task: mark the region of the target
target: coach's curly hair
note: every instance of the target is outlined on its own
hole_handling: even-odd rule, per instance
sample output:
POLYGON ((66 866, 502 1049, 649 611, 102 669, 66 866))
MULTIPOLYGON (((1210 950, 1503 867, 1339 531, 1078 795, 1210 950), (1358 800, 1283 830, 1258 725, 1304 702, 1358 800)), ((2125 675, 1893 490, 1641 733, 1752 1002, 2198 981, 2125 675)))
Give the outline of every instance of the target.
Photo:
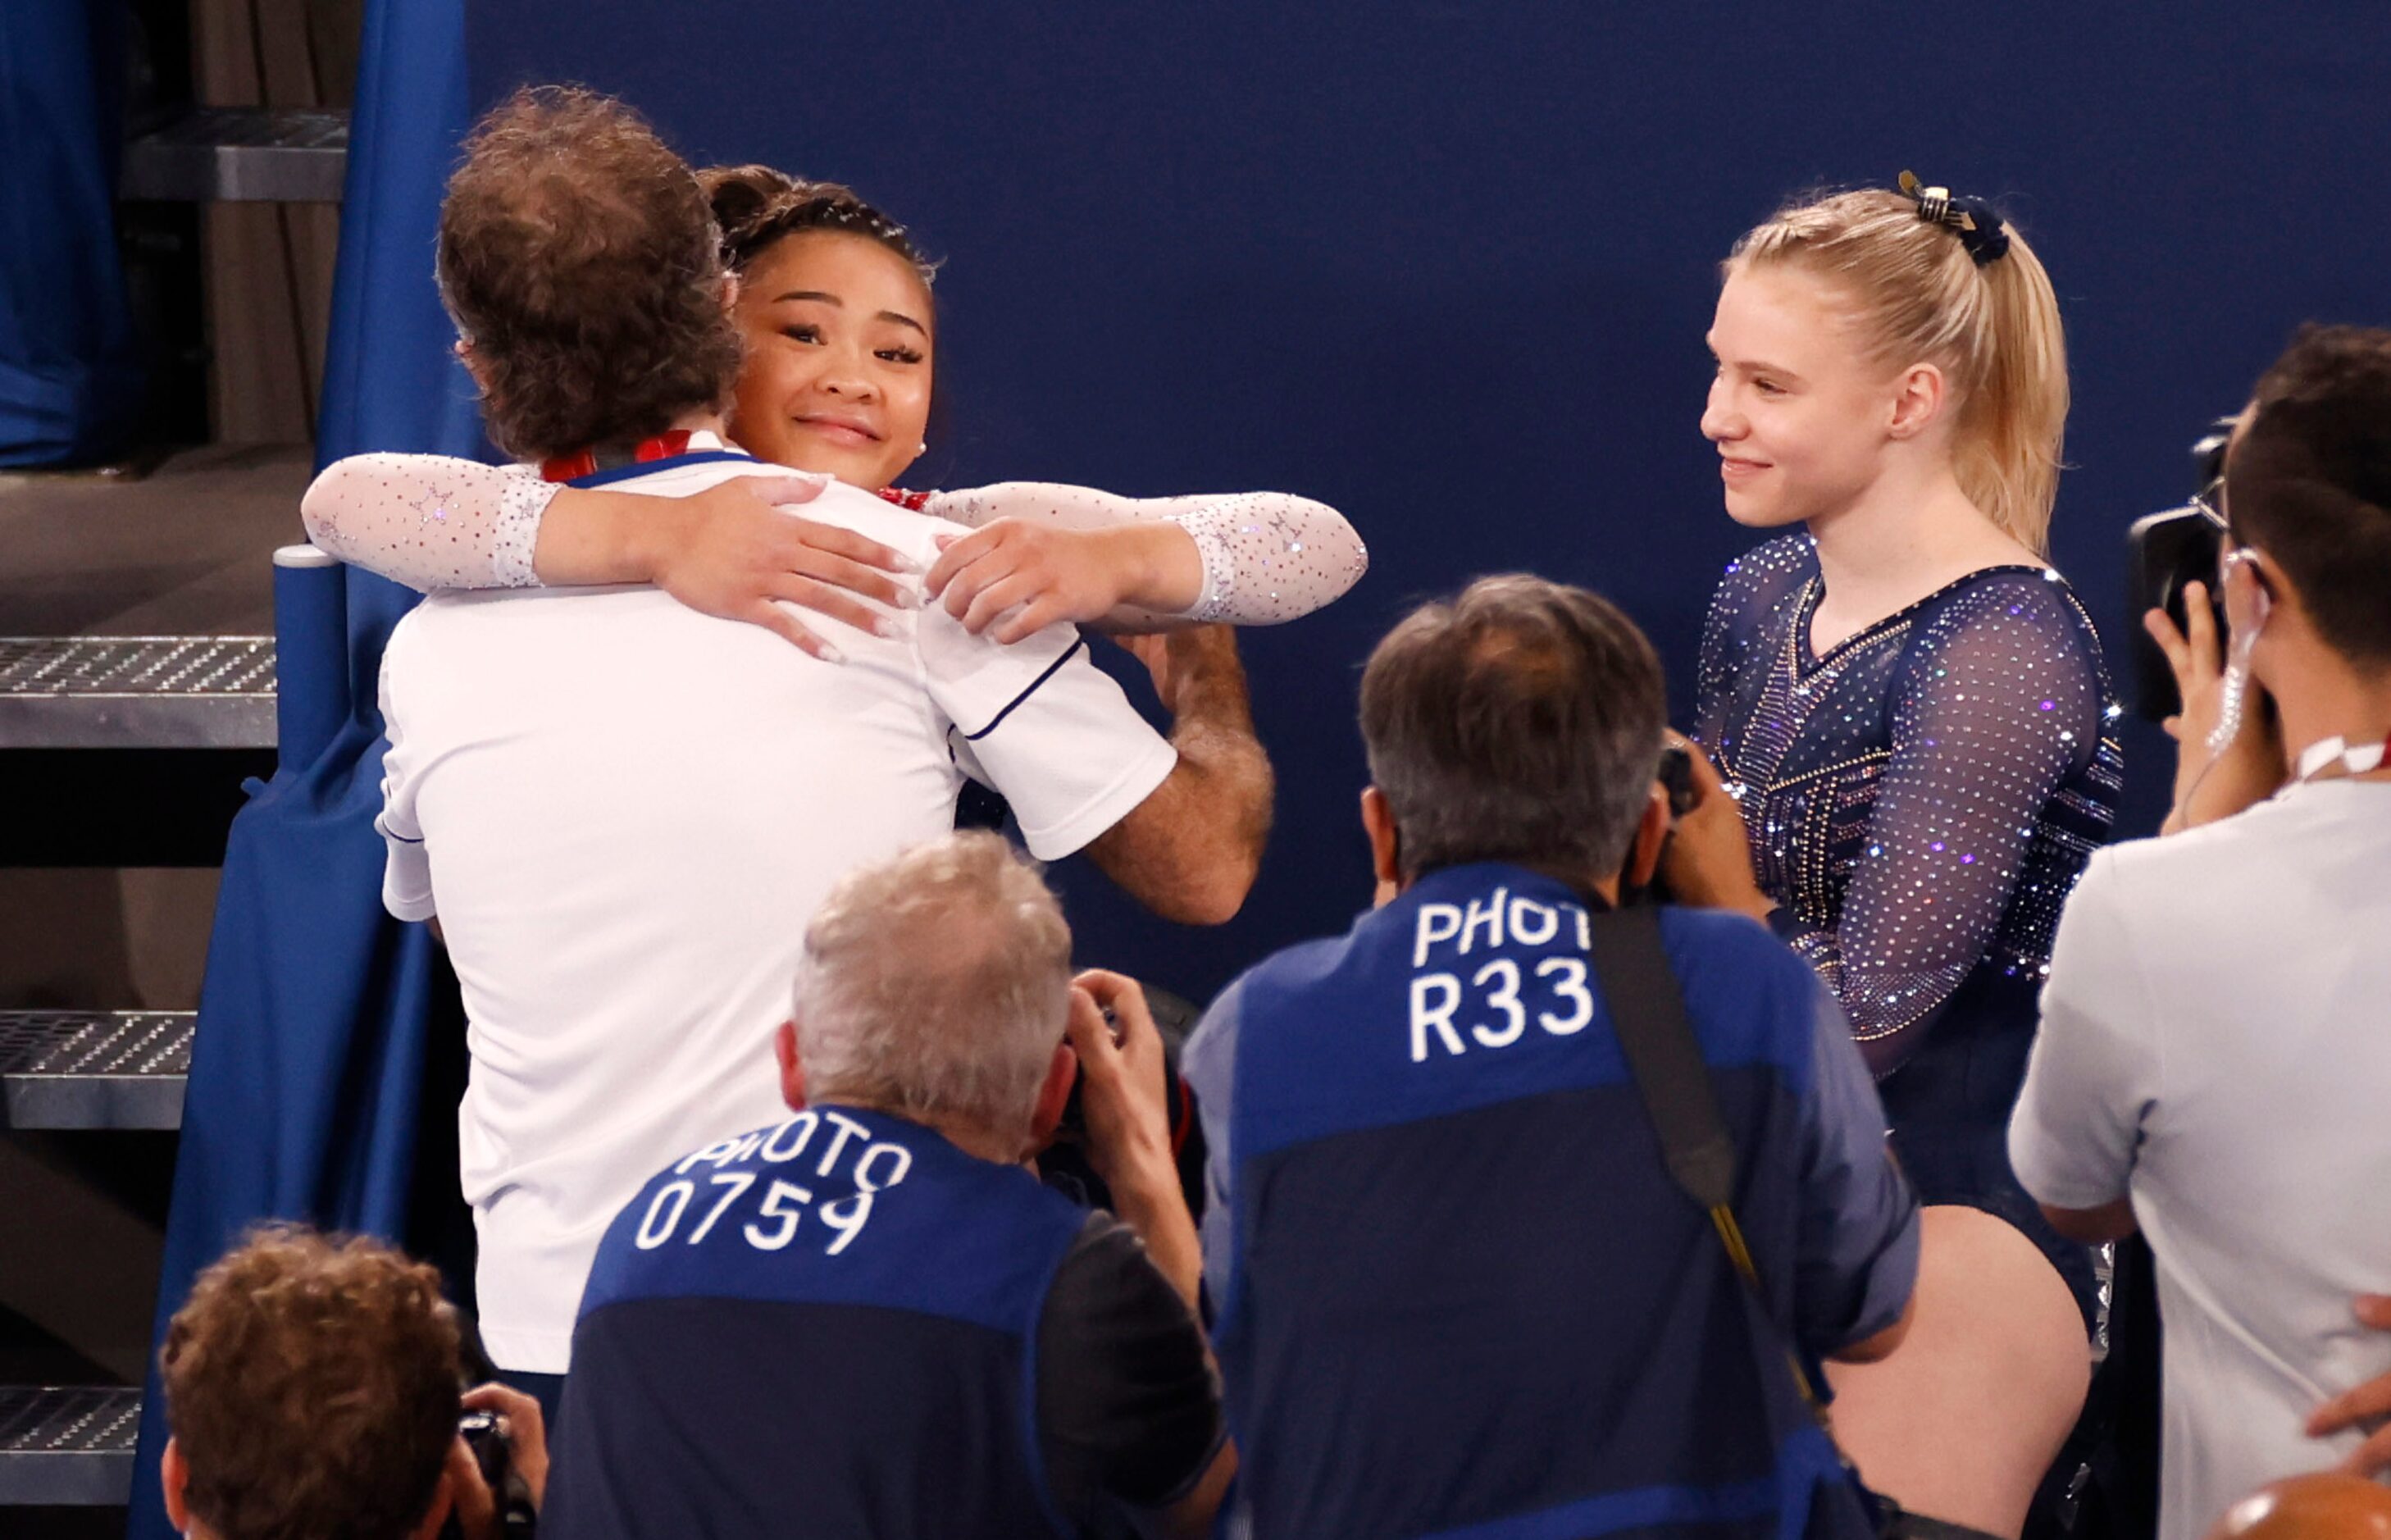
POLYGON ((307 1540, 336 1534, 357 1540, 402 1540, 425 1521, 459 1416, 459 1331, 435 1271, 368 1238, 327 1236, 301 1227, 263 1227, 200 1275, 187 1301, 171 1321, 160 1357, 168 1423, 189 1473, 185 1496, 191 1513, 225 1540, 307 1540))
POLYGON ((802 232, 822 230, 845 232, 872 239, 906 260, 928 289, 934 282, 937 265, 925 257, 904 227, 843 184, 793 177, 766 165, 708 167, 697 174, 721 235, 721 260, 734 272, 742 272, 782 238, 802 232))
POLYGON ((441 211, 436 267, 443 296, 470 349, 491 438, 508 452, 529 459, 653 435, 690 411, 717 409, 726 403, 742 358, 742 339, 726 311, 718 234, 695 175, 636 111, 614 98, 577 88, 547 86, 520 90, 484 118, 469 138, 441 211))

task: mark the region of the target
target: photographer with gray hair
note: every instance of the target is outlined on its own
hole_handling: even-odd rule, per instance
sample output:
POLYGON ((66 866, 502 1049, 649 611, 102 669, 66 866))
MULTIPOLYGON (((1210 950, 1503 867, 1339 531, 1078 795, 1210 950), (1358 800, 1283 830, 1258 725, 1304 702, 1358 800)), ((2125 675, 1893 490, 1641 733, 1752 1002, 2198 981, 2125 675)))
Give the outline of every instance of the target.
POLYGON ((1112 973, 1070 974, 1070 933, 1051 890, 997 835, 960 834, 924 844, 842 879, 808 926, 791 1019, 777 1036, 786 1121, 699 1149, 657 1175, 612 1223, 582 1301, 544 1518, 575 1536, 844 1534, 962 1537, 1139 1531, 1187 1536, 1206 1533, 1232 1471, 1208 1349, 1194 1313, 1199 1254, 1170 1147, 1162 1044, 1137 983, 1112 973), (1119 1218, 1086 1211, 1040 1184, 1027 1163, 1053 1136, 1078 1080, 1091 1162, 1111 1188, 1119 1218))
MULTIPOLYGON (((1612 915, 1653 874, 1669 820, 1658 785, 1665 696, 1658 658, 1627 617, 1594 593, 1518 575, 1485 579, 1402 620, 1372 654, 1362 682, 1361 718, 1373 782, 1361 802, 1383 899, 1343 936, 1290 948, 1245 974, 1214 1003, 1183 1056, 1208 1136, 1206 1261, 1230 1421, 1244 1462, 1236 1503, 1255 1536, 1601 1534, 1698 1517, 1715 1534, 1858 1534, 1863 1522, 1832 1446, 1805 1408, 1788 1356, 1863 1361, 1890 1352, 1905 1332, 1919 1247, 1918 1208, 1886 1154, 1880 1105, 1837 1003, 1798 955, 1744 915, 1676 907, 1612 915), (1675 1061, 1715 1102, 1732 1193, 1699 1204, 1675 1184, 1623 1043, 1681 994, 1675 1061)), ((1704 795, 1721 796, 1716 773, 1696 763, 1704 795)))

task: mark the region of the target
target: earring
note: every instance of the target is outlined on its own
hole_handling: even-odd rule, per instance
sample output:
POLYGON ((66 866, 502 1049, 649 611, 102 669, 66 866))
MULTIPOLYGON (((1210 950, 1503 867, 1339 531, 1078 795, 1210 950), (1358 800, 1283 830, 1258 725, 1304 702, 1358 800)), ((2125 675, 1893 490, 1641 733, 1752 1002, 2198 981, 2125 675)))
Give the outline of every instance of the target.
POLYGON ((926 453, 926 442, 925 440, 917 445, 917 456, 921 454, 926 453))

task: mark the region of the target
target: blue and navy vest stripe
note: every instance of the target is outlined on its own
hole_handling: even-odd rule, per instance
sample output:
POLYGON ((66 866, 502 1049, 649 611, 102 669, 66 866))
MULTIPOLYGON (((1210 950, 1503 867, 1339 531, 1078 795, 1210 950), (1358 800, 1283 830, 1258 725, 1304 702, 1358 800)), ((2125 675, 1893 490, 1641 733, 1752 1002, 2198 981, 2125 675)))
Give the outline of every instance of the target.
MULTIPOLYGON (((1584 953, 1586 906, 1559 883, 1516 868, 1480 865, 1435 873, 1339 939, 1292 949, 1247 974, 1239 986, 1230 1131, 1234 1247, 1215 1339, 1242 1469, 1239 1497, 1260 1536, 1449 1535, 1519 1540, 1687 1529, 1790 1540, 1809 1531, 1812 1498, 1841 1469, 1786 1371, 1781 1334, 1761 1319, 1702 1212, 1670 1181, 1584 953)), ((1746 919, 1671 910, 1662 930, 1740 1158, 1738 1206, 1777 1321, 1789 1321, 1799 1199, 1801 1103, 1809 1089, 1816 983, 1798 961, 1746 919)))
POLYGON ((654 1178, 609 1227, 583 1298, 548 1511, 565 1533, 584 1535, 786 1534, 1011 1537, 1071 1532, 1053 1502, 1042 1470, 1035 1404, 1037 1328, 1055 1272, 1080 1232, 1085 1214, 1023 1171, 969 1157, 924 1127, 861 1109, 824 1106, 696 1153, 654 1178))

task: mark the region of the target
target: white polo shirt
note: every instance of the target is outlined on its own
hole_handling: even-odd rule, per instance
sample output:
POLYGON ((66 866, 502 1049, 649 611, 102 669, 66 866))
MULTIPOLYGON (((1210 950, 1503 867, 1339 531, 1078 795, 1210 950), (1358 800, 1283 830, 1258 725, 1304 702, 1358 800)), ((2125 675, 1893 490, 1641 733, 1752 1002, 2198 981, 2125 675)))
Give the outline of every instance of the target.
MULTIPOLYGON (((1059 625, 1009 648, 969 635, 938 606, 899 613, 900 635, 885 640, 804 613, 848 660, 826 664, 758 627, 710 618, 644 588, 440 592, 397 626, 384 654, 386 906, 402 919, 440 918, 470 1015, 471 1080, 460 1111, 460 1178, 478 1222, 481 1332, 495 1363, 512 1371, 564 1372, 579 1295, 603 1227, 653 1171, 693 1147, 784 1117, 769 1039, 785 1016, 805 925, 829 886, 844 873, 951 830, 963 755, 1011 802, 1033 854, 1051 860, 1077 849, 1134 809, 1170 774, 1176 756, 1090 659, 1076 628, 1059 625)), ((961 527, 834 485, 801 511, 855 530, 931 565, 937 536, 961 527)), ((612 482, 613 489, 672 496, 738 475, 788 472, 708 448, 612 482)))
POLYGON ((2391 783, 2340 780, 2296 786, 2238 816, 2173 837, 2120 845, 2094 855, 2063 912, 2043 1000, 2040 1031, 2009 1138, 2021 1183, 2042 1203, 2094 1209, 2128 1196, 2153 1252, 2165 1331, 2162 1540, 2198 1540, 2233 1502, 2270 1481, 2334 1465, 2359 1444, 2359 1433, 2312 1441, 2302 1426, 2321 1401, 2391 1369, 2391 1335, 2361 1326, 2351 1313, 2354 1295, 2391 1289, 2391 783))

